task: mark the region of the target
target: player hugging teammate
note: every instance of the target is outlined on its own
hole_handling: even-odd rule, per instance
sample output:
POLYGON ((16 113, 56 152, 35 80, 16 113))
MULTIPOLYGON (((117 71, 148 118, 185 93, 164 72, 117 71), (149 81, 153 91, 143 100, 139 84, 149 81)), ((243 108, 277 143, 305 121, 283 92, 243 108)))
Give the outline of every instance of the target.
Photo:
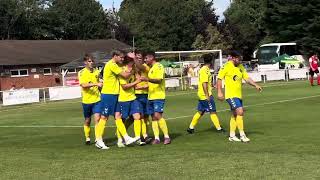
POLYGON ((86 67, 79 72, 80 85, 82 88, 82 92, 85 121, 84 128, 86 144, 90 144, 90 125, 91 115, 95 114, 95 144, 98 149, 110 149, 105 144, 102 138, 104 134, 106 123, 111 115, 114 117, 117 129, 116 132, 118 139, 117 147, 124 147, 136 142, 137 144, 142 145, 149 143, 156 144, 160 144, 159 127, 164 135, 164 144, 170 144, 171 142, 166 122, 162 115, 163 115, 165 100, 165 74, 164 67, 156 60, 154 52, 145 53, 145 56, 140 52, 126 54, 122 51, 117 50, 112 53, 112 59, 108 61, 103 69, 103 83, 100 83, 94 66, 94 62, 93 58, 88 56, 84 61, 86 67), (149 115, 152 117, 152 129, 155 137, 153 141, 147 133, 147 127, 149 115), (130 137, 127 132, 127 129, 133 121, 135 137, 130 137), (95 99, 91 102, 86 103, 85 99, 95 99), (98 87, 102 87, 101 98, 98 89, 98 87), (90 62, 86 61, 90 58, 90 62))

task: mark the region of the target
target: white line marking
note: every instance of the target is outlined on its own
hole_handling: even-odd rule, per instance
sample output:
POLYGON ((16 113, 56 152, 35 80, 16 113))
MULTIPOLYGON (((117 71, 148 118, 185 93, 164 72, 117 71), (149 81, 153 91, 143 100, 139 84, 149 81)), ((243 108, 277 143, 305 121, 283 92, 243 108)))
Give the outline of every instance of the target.
MULTIPOLYGON (((281 103, 289 102, 299 100, 311 98, 318 97, 320 97, 320 93, 319 95, 310 96, 300 97, 301 98, 288 99, 276 101, 265 103, 256 104, 244 106, 245 107, 250 107, 261 106, 274 104, 281 103)), ((40 126, 42 125, 36 126, 36 125, 34 126, 0 126, 0 128, 80 128, 84 126, 54 126, 46 125, 40 126)), ((180 119, 183 118, 191 117, 194 115, 187 115, 185 116, 181 116, 170 118, 165 118, 168 120, 180 119)), ((228 111, 231 109, 223 109, 216 112, 223 112, 228 111)), ((107 126, 105 127, 110 127, 114 128, 117 126, 107 126)), ((92 125, 91 127, 93 127, 92 125)))
MULTIPOLYGON (((265 103, 263 103, 250 105, 243 106, 246 107, 252 107, 259 106, 268 105, 280 103, 289 102, 299 100, 311 98, 318 97, 320 97, 320 95, 315 95, 313 96, 307 96, 298 98, 290 99, 276 101, 265 103)), ((182 116, 170 118, 166 118, 169 120, 178 119, 189 117, 191 117, 194 115, 188 115, 186 116, 182 116)), ((230 109, 225 109, 221 110, 216 111, 218 112, 221 112, 230 111, 230 109)))
MULTIPOLYGON (((302 82, 304 81, 301 81, 297 82, 299 81, 295 82, 297 81, 293 82, 279 83, 271 83, 267 85, 264 86, 262 85, 263 88, 274 87, 288 86, 292 85, 299 84, 302 82)), ((192 91, 190 92, 186 92, 182 93, 172 94, 166 95, 166 97, 170 97, 182 95, 192 94, 196 94, 198 92, 196 91, 192 91)))

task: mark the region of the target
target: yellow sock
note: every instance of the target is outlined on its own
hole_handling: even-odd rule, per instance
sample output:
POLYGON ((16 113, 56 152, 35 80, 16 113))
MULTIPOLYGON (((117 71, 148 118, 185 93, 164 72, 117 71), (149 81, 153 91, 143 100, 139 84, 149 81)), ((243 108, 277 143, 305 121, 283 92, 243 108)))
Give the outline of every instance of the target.
POLYGON ((148 136, 147 133, 147 127, 146 123, 144 119, 141 119, 141 132, 144 138, 146 138, 148 136))
POLYGON ((117 119, 116 122, 117 129, 119 130, 120 134, 124 137, 128 136, 125 126, 122 120, 123 119, 117 119))
POLYGON ((116 133, 118 141, 118 142, 122 142, 122 137, 118 129, 117 128, 116 133))
POLYGON ((163 133, 165 138, 169 138, 169 135, 167 126, 166 122, 164 118, 161 118, 158 122, 159 126, 163 133))
POLYGON ((190 129, 194 129, 194 128, 200 119, 201 118, 201 114, 198 112, 197 111, 195 115, 194 115, 189 127, 190 129))
POLYGON ((96 139, 102 139, 104 133, 106 121, 105 119, 100 119, 98 124, 97 125, 97 132, 98 130, 96 139))
POLYGON ((85 125, 83 126, 84 128, 84 132, 85 138, 90 138, 90 126, 85 125))
POLYGON ((212 121, 217 130, 220 130, 221 128, 218 116, 215 114, 210 114, 211 121, 212 121))
POLYGON ((134 120, 134 130, 135 136, 136 138, 140 138, 141 134, 141 120, 134 120))
POLYGON ((231 137, 235 136, 235 132, 237 127, 237 124, 234 116, 231 116, 230 123, 230 135, 231 137))
POLYGON ((243 120, 243 116, 239 116, 239 114, 236 118, 236 121, 237 127, 241 136, 244 135, 244 127, 243 120))
POLYGON ((160 139, 159 136, 159 130, 158 121, 152 121, 152 127, 154 134, 155 139, 160 139))

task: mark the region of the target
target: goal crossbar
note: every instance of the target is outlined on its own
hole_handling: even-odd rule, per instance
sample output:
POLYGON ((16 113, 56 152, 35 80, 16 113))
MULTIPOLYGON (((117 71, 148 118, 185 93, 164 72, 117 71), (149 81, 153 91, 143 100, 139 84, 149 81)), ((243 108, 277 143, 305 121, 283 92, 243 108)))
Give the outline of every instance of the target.
MULTIPOLYGON (((181 61, 181 54, 200 53, 211 53, 218 52, 219 54, 219 63, 221 68, 223 63, 222 60, 222 50, 191 50, 189 51, 158 51, 154 53, 157 54, 178 54, 179 60, 180 63, 181 61)), ((183 68, 184 67, 180 66, 181 70, 181 82, 184 82, 183 81, 183 68)), ((182 90, 184 90, 184 86, 183 83, 181 83, 183 85, 181 86, 182 90)))

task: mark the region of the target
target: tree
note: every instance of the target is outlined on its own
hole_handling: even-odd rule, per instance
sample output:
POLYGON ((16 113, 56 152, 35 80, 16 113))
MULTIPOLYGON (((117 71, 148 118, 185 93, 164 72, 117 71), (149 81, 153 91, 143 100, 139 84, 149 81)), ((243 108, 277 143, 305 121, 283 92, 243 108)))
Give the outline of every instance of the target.
POLYGON ((49 23, 52 28, 52 34, 58 39, 99 39, 110 38, 111 34, 108 28, 109 24, 107 24, 106 15, 100 3, 94 0, 52 0, 52 4, 49 8, 50 23, 49 23))
POLYGON ((203 33, 210 22, 217 24, 217 18, 212 10, 211 4, 203 0, 191 0, 187 1, 175 0, 123 0, 119 13, 122 22, 129 28, 135 37, 137 46, 142 49, 155 50, 189 50, 197 35, 203 33))
POLYGON ((44 28, 47 23, 47 16, 45 15, 48 1, 46 0, 4 0, 0 2, 0 39, 41 39, 45 37, 48 32, 44 28))
POLYGON ((219 32, 216 26, 214 26, 211 24, 209 24, 205 32, 205 36, 204 36, 201 34, 198 35, 195 41, 192 46, 194 48, 199 50, 208 49, 217 49, 228 50, 232 47, 231 46, 225 39, 224 35, 219 32))
POLYGON ((276 0, 272 1, 268 1, 266 15, 262 22, 264 22, 267 34, 267 37, 265 41, 274 42, 296 42, 302 46, 305 54, 309 55, 316 52, 320 53, 320 33, 319 35, 320 27, 320 4, 318 0, 276 0))
POLYGON ((112 9, 106 9, 105 11, 107 18, 107 22, 110 26, 110 31, 112 35, 112 38, 115 38, 120 41, 124 42, 128 44, 131 44, 132 36, 132 34, 128 27, 121 21, 118 11, 114 8, 112 9))
POLYGON ((228 36, 232 36, 232 40, 233 48, 242 51, 245 60, 250 60, 250 57, 257 46, 266 36, 265 30, 262 19, 265 17, 266 5, 266 0, 234 0, 229 7, 225 13, 225 19, 222 23, 222 27, 224 28, 224 33, 228 36))

